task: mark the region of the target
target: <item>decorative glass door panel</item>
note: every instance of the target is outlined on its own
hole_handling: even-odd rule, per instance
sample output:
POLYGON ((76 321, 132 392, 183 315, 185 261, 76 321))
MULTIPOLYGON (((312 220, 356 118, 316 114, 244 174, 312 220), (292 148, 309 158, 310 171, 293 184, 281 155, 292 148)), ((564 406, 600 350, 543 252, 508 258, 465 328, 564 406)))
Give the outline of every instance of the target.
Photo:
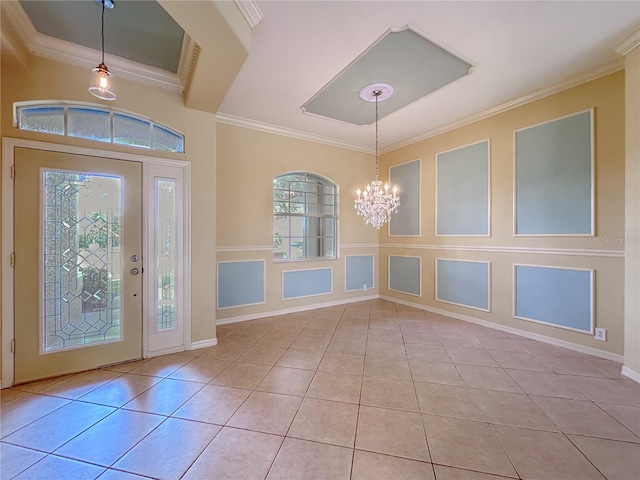
POLYGON ((158 300, 156 326, 158 331, 172 330, 176 328, 176 299, 175 292, 176 288, 177 244, 176 235, 177 231, 176 202, 176 180, 156 178, 156 203, 157 211, 156 226, 157 230, 156 243, 158 247, 157 257, 157 282, 158 300))
POLYGON ((14 274, 15 296, 15 383, 94 368, 99 366, 142 358, 142 266, 140 260, 142 245, 142 204, 141 199, 142 171, 140 163, 25 148, 15 148, 14 224, 15 264, 14 274))
POLYGON ((121 198, 123 181, 121 177, 44 169, 42 176, 43 185, 44 279, 44 310, 42 332, 43 352, 48 352, 88 345, 121 340, 122 332, 120 321, 120 285, 123 274, 120 241, 121 198))
POLYGON ((147 166, 145 176, 146 195, 148 205, 154 205, 154 213, 147 223, 146 228, 147 238, 152 239, 145 254, 148 259, 146 271, 149 279, 147 287, 146 303, 149 314, 146 318, 147 332, 147 351, 150 356, 178 351, 185 349, 185 307, 188 302, 185 298, 186 285, 185 264, 185 230, 184 171, 182 167, 152 164, 147 166))

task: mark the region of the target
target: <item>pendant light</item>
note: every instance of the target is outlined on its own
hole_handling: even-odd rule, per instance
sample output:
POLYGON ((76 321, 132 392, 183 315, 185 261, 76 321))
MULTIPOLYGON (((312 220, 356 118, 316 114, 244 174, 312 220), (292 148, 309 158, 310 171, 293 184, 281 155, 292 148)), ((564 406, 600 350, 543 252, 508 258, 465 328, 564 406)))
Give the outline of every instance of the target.
POLYGON ((376 176, 374 181, 370 182, 362 192, 358 188, 356 192, 355 207, 357 214, 364 217, 365 224, 370 224, 377 229, 381 228, 383 224, 389 221, 392 213, 397 213, 397 208, 400 204, 400 199, 397 193, 397 188, 395 185, 389 192, 389 185, 379 180, 378 118, 378 102, 387 98, 393 93, 393 86, 383 83, 377 83, 364 87, 360 92, 360 97, 364 100, 370 102, 375 101, 375 116, 376 146, 375 150, 376 158, 376 176))
POLYGON ((95 68, 92 71, 89 88, 89 92, 100 99, 113 101, 116 97, 112 75, 104 62, 104 18, 105 8, 113 9, 115 3, 111 0, 96 0, 96 2, 102 5, 101 38, 101 42, 102 62, 95 68))

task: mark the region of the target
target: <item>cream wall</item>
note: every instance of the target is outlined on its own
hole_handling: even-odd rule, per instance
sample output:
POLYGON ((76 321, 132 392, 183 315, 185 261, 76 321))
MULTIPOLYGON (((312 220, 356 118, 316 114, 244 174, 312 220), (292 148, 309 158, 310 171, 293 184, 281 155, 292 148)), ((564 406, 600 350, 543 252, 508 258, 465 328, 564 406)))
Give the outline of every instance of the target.
POLYGON ((217 213, 217 233, 218 261, 265 260, 266 286, 265 304, 224 309, 217 311, 218 322, 246 318, 264 313, 295 309, 307 308, 311 305, 354 300, 377 294, 377 288, 356 292, 345 293, 344 280, 345 255, 372 254, 377 257, 377 232, 356 215, 353 205, 356 188, 361 187, 375 175, 375 162, 372 155, 220 123, 217 128, 217 200, 219 207, 217 213), (273 177, 292 171, 306 171, 324 175, 339 186, 339 259, 314 261, 274 262, 272 250, 272 219, 273 177), (333 293, 314 297, 286 300, 282 300, 282 271, 319 268, 333 268, 333 293))
MULTIPOLYGON (((191 306, 193 342, 215 339, 215 310, 212 306, 215 298, 215 255, 216 225, 215 221, 216 201, 215 191, 216 179, 216 130, 215 115, 183 107, 182 93, 171 92, 116 77, 117 100, 113 102, 101 102, 102 105, 132 112, 173 128, 185 135, 185 154, 153 152, 152 156, 191 161, 192 240, 191 244, 192 262, 192 301, 191 306)), ((68 138, 18 130, 12 123, 13 102, 39 100, 61 100, 100 103, 87 92, 89 72, 85 69, 44 59, 22 57, 21 62, 4 54, 2 61, 2 83, 1 128, 2 136, 81 146, 92 148, 146 155, 151 153, 144 150, 79 139, 68 138)))
POLYGON ((385 228, 380 234, 380 295, 434 309, 482 320, 620 355, 624 352, 624 244, 625 227, 624 90, 624 72, 621 71, 565 91, 391 152, 381 156, 382 171, 387 172, 389 167, 421 158, 421 237, 389 237, 385 228), (513 131, 585 110, 595 108, 596 208, 596 237, 513 237, 513 131), (596 341, 591 335, 513 318, 513 263, 596 269, 595 302, 595 326, 607 328, 607 342, 596 341), (435 237, 435 154, 490 138, 490 159, 491 235, 487 237, 435 237), (435 272, 435 257, 491 261, 491 312, 486 312, 436 301, 434 292, 435 272), (387 287, 387 259, 389 254, 417 256, 422 259, 422 297, 389 291, 387 287), (548 255, 534 249, 552 249, 558 254, 548 255))
POLYGON ((631 372, 626 372, 640 382, 640 132, 640 46, 637 46, 625 55, 626 93, 626 113, 626 212, 625 253, 626 257, 625 270, 625 331, 624 366, 631 372))

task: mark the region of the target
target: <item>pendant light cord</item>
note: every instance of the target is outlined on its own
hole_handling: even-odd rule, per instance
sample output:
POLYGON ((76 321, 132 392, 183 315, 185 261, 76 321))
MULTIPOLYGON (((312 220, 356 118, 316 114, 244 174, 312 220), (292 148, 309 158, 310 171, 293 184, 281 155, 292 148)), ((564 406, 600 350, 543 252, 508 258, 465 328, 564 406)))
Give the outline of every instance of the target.
POLYGON ((105 0, 102 0, 102 27, 101 32, 102 52, 102 62, 100 63, 104 64, 104 24, 105 4, 105 0))

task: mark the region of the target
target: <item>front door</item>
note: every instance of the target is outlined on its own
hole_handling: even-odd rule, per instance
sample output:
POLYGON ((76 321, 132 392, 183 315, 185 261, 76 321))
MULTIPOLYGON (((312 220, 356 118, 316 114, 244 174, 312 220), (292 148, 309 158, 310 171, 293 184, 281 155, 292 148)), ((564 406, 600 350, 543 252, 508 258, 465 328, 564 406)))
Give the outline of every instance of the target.
POLYGON ((25 148, 15 148, 14 229, 15 271, 15 383, 83 370, 142 357, 142 207, 141 202, 142 168, 141 163, 25 148))

